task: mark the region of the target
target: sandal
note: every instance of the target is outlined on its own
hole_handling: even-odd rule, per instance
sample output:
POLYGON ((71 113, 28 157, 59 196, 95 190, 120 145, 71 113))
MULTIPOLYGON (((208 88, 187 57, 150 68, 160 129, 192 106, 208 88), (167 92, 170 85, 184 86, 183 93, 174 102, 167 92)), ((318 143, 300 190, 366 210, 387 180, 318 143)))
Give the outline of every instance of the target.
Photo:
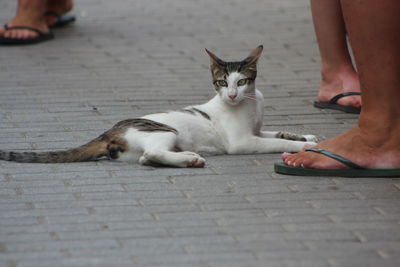
POLYGON ((45 33, 35 28, 34 28, 27 26, 9 26, 5 23, 4 27, 5 31, 18 29, 27 30, 37 33, 38 35, 37 37, 29 38, 18 38, 4 37, 0 37, 0 45, 27 45, 34 44, 42 42, 53 39, 54 38, 54 34, 50 31, 49 33, 45 33))
POLYGON ((282 162, 278 163, 275 163, 274 168, 276 173, 284 174, 288 175, 309 176, 330 176, 353 177, 378 177, 382 178, 389 177, 396 177, 400 178, 400 168, 388 169, 375 169, 365 168, 341 156, 331 152, 320 149, 308 148, 305 150, 307 151, 319 153, 333 159, 338 161, 350 168, 348 169, 315 169, 309 168, 295 167, 289 166, 282 162))
POLYGON ((70 24, 76 21, 76 17, 73 15, 61 14, 50 10, 45 13, 45 16, 52 16, 56 18, 55 22, 51 25, 48 27, 53 29, 56 28, 61 28, 70 24))
POLYGON ((361 95, 361 93, 357 92, 345 92, 347 93, 342 93, 335 96, 328 102, 324 102, 316 101, 314 103, 314 107, 322 109, 330 109, 342 111, 347 113, 358 114, 360 113, 361 109, 362 108, 351 106, 345 106, 337 104, 337 102, 340 98, 348 96, 357 95, 361 95))

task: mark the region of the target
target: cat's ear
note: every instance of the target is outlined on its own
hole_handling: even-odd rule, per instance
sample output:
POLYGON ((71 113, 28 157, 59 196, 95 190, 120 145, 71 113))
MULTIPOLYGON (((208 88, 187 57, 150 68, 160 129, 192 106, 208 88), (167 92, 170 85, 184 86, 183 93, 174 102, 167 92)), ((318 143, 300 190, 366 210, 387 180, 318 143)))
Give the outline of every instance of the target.
POLYGON ((247 65, 256 65, 257 62, 263 50, 263 45, 260 45, 251 52, 248 57, 243 60, 244 64, 247 65))
POLYGON ((210 58, 211 67, 212 66, 216 66, 214 65, 221 66, 225 65, 225 61, 224 61, 219 58, 214 54, 208 50, 206 48, 205 51, 206 51, 210 58))

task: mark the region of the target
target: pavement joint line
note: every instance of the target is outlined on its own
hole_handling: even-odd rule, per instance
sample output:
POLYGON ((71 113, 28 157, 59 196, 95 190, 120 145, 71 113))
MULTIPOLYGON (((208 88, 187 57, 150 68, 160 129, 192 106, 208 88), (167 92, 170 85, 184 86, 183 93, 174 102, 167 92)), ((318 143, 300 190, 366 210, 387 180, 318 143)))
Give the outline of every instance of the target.
POLYGON ((389 259, 390 257, 390 255, 383 250, 377 250, 376 253, 383 259, 389 259))
POLYGON ((309 207, 311 207, 315 209, 321 209, 321 206, 316 203, 313 201, 307 201, 305 202, 311 206, 309 207))
POLYGON ((18 265, 17 266, 17 261, 13 260, 7 260, 7 266, 5 267, 17 267, 18 265))
MULTIPOLYGON (((170 267, 175 266, 222 267, 263 266, 398 267, 399 259, 396 253, 400 226, 400 183, 394 179, 345 179, 338 177, 312 177, 277 175, 272 165, 279 160, 279 154, 271 155, 231 155, 206 158, 207 162, 205 169, 148 168, 136 165, 107 161, 53 165, 0 162, 0 267, 39 267, 73 263, 75 267, 138 266, 170 267)), ((245 56, 257 45, 264 44, 265 50, 259 63, 257 87, 265 96, 264 130, 314 134, 323 139, 338 135, 354 126, 358 116, 335 111, 319 110, 313 107, 320 80, 320 59, 307 0, 222 1, 226 8, 218 9, 219 0, 122 1, 93 0, 75 2, 77 24, 63 29, 55 40, 34 46, 2 49, 1 57, 5 63, 0 68, 0 150, 28 151, 37 146, 37 152, 68 148, 91 140, 121 120, 203 103, 215 94, 210 80, 209 59, 203 48, 208 48, 223 59, 235 60, 245 56)), ((16 1, 12 4, 0 3, 0 15, 6 17, 15 11, 16 1)))
POLYGON ((183 196, 187 199, 192 199, 192 195, 188 192, 183 190, 181 190, 183 196))
POLYGON ((152 218, 156 221, 160 221, 160 218, 158 214, 157 213, 153 213, 151 212, 150 214, 152 218))
POLYGON ((82 193, 78 192, 74 193, 73 194, 74 198, 76 199, 74 200, 79 200, 77 201, 82 200, 82 193))
POLYGON ((244 194, 243 199, 247 201, 249 203, 254 203, 254 199, 250 198, 252 197, 246 194, 244 194))
POLYGON ((184 252, 184 253, 188 254, 192 254, 193 252, 193 250, 191 246, 189 245, 183 245, 182 248, 184 252))
POLYGON ((24 194, 24 190, 20 187, 16 187, 18 188, 15 188, 15 191, 16 195, 20 195, 24 194))
POLYGON ((4 253, 7 252, 7 245, 5 243, 1 242, 0 243, 0 253, 4 253))
POLYGON ((287 188, 294 193, 298 193, 299 191, 299 189, 297 185, 288 185, 287 188))
POLYGON ((354 192, 350 193, 353 194, 357 199, 362 200, 366 200, 366 196, 364 195, 360 192, 354 192))
POLYGON ((140 199, 137 199, 136 201, 139 207, 144 207, 145 205, 144 201, 140 199))
POLYGON ((173 176, 169 176, 168 175, 167 180, 170 184, 175 184, 176 179, 177 178, 173 176))
POLYGON ((70 249, 61 248, 60 250, 60 254, 61 253, 63 257, 68 258, 72 257, 72 255, 70 251, 68 250, 70 249))
POLYGON ((127 184, 123 183, 120 184, 120 185, 123 191, 125 192, 129 192, 129 186, 127 184))
POLYGON ((308 251, 316 250, 316 248, 313 244, 308 241, 303 241, 301 242, 308 251))
POLYGON ((330 267, 338 267, 338 266, 333 259, 328 259, 327 262, 329 266, 330 267))
POLYGON ((5 181, 10 182, 12 179, 12 175, 7 173, 8 174, 3 174, 3 176, 5 180, 5 181))
POLYGON ((333 178, 332 181, 337 185, 342 185, 343 186, 344 185, 343 181, 339 180, 341 179, 333 178))
POLYGON ((27 209, 31 210, 36 208, 35 207, 34 203, 30 202, 26 202, 25 205, 27 208, 27 209))
POLYGON ((47 225, 48 223, 48 219, 44 216, 40 216, 36 217, 38 223, 43 225, 47 225))
POLYGON ((295 232, 296 230, 295 231, 296 225, 294 224, 283 224, 281 225, 284 230, 288 232, 295 232))
POLYGON ((55 232, 53 232, 53 231, 49 233, 52 240, 56 241, 60 241, 60 239, 59 235, 55 232))
POLYGON ((97 214, 96 209, 97 208, 92 207, 88 207, 86 208, 89 215, 93 215, 97 214))
POLYGON ((335 223, 342 223, 342 219, 339 217, 335 215, 326 215, 327 218, 331 221, 335 223))
POLYGON ((68 187, 68 186, 72 186, 73 185, 73 181, 70 179, 64 179, 63 182, 64 185, 68 187))
POLYGON ((378 207, 372 207, 372 209, 376 211, 378 214, 383 215, 387 215, 387 214, 382 208, 378 207))
POLYGON ((359 232, 357 231, 352 231, 352 233, 356 236, 354 237, 358 238, 361 243, 366 243, 368 240, 366 237, 359 232))

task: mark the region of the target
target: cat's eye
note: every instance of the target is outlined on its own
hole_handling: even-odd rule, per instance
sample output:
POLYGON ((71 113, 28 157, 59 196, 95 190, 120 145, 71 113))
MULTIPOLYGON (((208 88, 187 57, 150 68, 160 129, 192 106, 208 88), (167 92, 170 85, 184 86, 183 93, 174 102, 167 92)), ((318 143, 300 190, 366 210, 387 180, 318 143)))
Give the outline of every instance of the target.
POLYGON ((242 86, 246 84, 247 83, 247 79, 242 79, 238 81, 237 84, 238 86, 242 86))
POLYGON ((226 81, 222 80, 217 80, 216 83, 218 86, 223 87, 227 87, 228 85, 226 81))

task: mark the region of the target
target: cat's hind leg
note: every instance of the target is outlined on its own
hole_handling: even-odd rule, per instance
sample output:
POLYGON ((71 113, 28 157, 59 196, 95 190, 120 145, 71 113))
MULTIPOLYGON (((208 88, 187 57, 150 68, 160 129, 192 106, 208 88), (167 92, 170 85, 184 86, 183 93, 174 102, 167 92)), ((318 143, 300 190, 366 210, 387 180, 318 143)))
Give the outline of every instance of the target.
POLYGON ((182 152, 175 152, 176 146, 176 142, 177 136, 173 133, 168 132, 166 133, 153 133, 149 134, 144 141, 143 148, 144 151, 142 155, 139 160, 139 163, 145 165, 152 165, 156 164, 161 165, 165 165, 175 167, 204 167, 205 161, 201 156, 193 152, 186 151, 182 152))

